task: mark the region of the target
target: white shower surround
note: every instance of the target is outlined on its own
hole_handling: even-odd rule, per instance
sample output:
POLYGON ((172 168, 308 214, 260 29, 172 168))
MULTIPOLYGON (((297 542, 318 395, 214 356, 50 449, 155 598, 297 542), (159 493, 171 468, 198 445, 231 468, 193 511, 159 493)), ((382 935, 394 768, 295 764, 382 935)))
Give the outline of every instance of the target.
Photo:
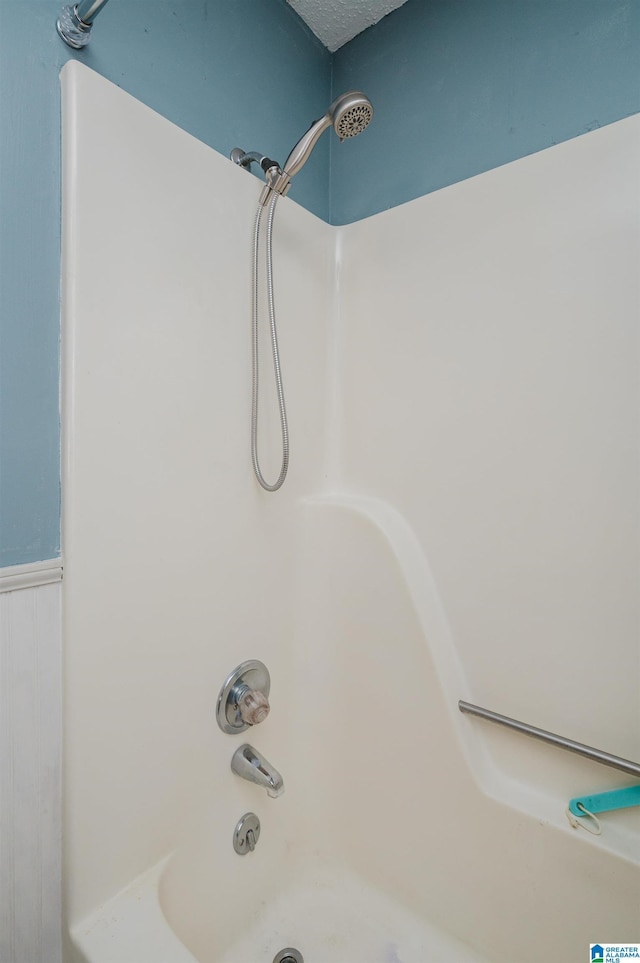
MULTIPOLYGON (((570 829, 563 811, 570 796, 629 783, 624 776, 459 715, 456 700, 462 697, 624 756, 640 757, 637 690, 638 196, 639 118, 635 117, 353 225, 333 229, 287 199, 278 206, 275 245, 276 299, 292 444, 291 472, 281 493, 266 495, 252 478, 249 453, 249 233, 259 186, 249 175, 75 61, 64 67, 64 490, 66 737, 66 898, 78 960, 156 960, 121 921, 155 889, 153 866, 175 851, 159 887, 165 913, 187 949, 165 932, 177 958, 216 963, 236 959, 248 912, 265 918, 257 938, 265 959, 289 942, 313 959, 357 962, 357 916, 342 934, 326 873, 352 895, 375 890, 384 914, 411 913, 414 930, 380 935, 379 958, 418 963, 416 946, 441 946, 433 959, 489 959, 495 963, 538 961, 541 931, 559 959, 581 960, 594 939, 633 940, 640 872, 638 812, 607 817, 601 839, 570 829), (230 774, 229 761, 237 743, 214 725, 215 697, 227 673, 244 658, 262 658, 272 674, 272 714, 249 738, 283 772, 286 793, 276 801, 230 774), (335 920, 334 948, 277 900, 293 882, 335 920), (264 830, 255 854, 240 860, 229 841, 237 818, 253 808, 264 830), (109 900, 145 872, 133 899, 109 900)), ((262 421, 265 473, 278 474, 279 426, 274 405, 262 421)))

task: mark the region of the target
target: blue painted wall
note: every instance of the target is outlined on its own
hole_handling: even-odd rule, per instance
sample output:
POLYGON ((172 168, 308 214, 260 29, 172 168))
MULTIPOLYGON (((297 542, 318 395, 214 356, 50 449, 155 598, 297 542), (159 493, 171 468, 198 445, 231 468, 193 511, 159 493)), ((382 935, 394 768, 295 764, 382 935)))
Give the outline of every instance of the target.
POLYGON ((331 222, 344 224, 399 204, 640 111, 640 0, 410 0, 336 53, 333 62, 334 91, 361 86, 372 99, 376 113, 371 127, 350 144, 331 143, 331 222))
MULTIPOLYGON (((0 0, 0 566, 56 557, 59 553, 59 371, 60 129, 59 68, 73 55, 225 155, 235 146, 258 150, 282 160, 313 118, 324 112, 330 100, 330 55, 282 0, 112 0, 97 19, 90 47, 76 56, 56 35, 55 22, 61 3, 56 0, 0 0)), ((323 218, 328 219, 328 142, 323 142, 297 180, 291 196, 323 218)))
POLYGON ((366 89, 376 108, 374 123, 363 135, 345 144, 326 134, 292 187, 291 196, 327 221, 347 223, 640 111, 640 0, 412 0, 330 57, 282 0, 111 0, 97 21, 91 46, 76 56, 54 33, 59 0, 0 0, 0 566, 54 557, 59 553, 59 435, 58 386, 60 193, 59 188, 59 68, 73 55, 225 155, 235 146, 262 151, 282 160, 312 119, 323 113, 332 96, 350 87, 366 89))

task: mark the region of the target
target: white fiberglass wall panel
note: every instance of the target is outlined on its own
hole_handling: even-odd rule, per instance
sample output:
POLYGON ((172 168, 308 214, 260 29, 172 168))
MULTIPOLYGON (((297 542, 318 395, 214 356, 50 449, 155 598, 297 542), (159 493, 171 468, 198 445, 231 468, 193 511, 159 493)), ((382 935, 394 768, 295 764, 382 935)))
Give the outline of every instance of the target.
MULTIPOLYGON (((631 759, 640 757, 639 642, 639 346, 640 118, 636 116, 340 230, 338 261, 343 404, 336 462, 342 466, 340 487, 391 502, 406 519, 428 554, 473 702, 631 759)), ((465 718, 463 725, 480 727, 501 766, 514 778, 560 798, 628 782, 625 777, 485 723, 465 718)), ((637 810, 618 816, 619 824, 637 819, 637 810)), ((453 706, 461 693, 449 691, 453 706)))
MULTIPOLYGON (((634 811, 618 814, 599 841, 571 830, 563 815, 568 796, 622 782, 607 770, 462 718, 455 709, 459 695, 634 758, 636 731, 637 428, 636 335, 638 246, 632 158, 637 128, 627 122, 337 232, 287 201, 279 205, 275 238, 276 300, 292 442, 290 476, 277 496, 259 490, 250 468, 249 242, 259 182, 76 62, 63 71, 65 193, 63 266, 65 475, 64 479, 66 752, 65 791, 66 898, 72 925, 178 845, 164 890, 170 917, 186 943, 217 959, 216 940, 230 941, 245 915, 313 860, 341 861, 497 959, 510 959, 516 939, 562 928, 564 948, 587 942, 589 924, 626 939, 638 877, 630 861, 634 811), (249 657, 263 658, 271 670, 273 712, 251 740, 285 775, 286 794, 260 811, 264 832, 249 867, 232 852, 230 830, 260 790, 231 775, 228 762, 238 743, 218 730, 214 718, 217 689, 234 665, 249 657), (407 853, 397 845, 397 829, 412 813, 418 832, 407 853), (243 901, 219 900, 221 879, 243 893, 243 901), (478 784, 511 805, 502 806, 478 792, 478 784), (486 760, 485 738, 503 772, 486 760), (496 908, 511 921, 497 933, 496 908), (567 913, 564 892, 577 900, 567 913)), ((268 477, 279 470, 279 426, 271 394, 261 442, 268 477)))
MULTIPOLYGON (((214 724, 217 689, 238 661, 261 657, 270 667, 276 700, 290 674, 291 618, 286 586, 292 569, 291 507, 300 491, 323 473, 325 322, 329 312, 333 260, 329 227, 288 200, 279 202, 274 251, 280 346, 293 449, 286 486, 276 495, 263 492, 253 478, 250 457, 250 238, 260 182, 80 64, 71 61, 63 70, 64 138, 64 488, 66 749, 65 836, 69 916, 73 922, 169 851, 192 818, 198 790, 220 780, 211 790, 230 826, 238 820, 237 781, 228 771, 233 744, 214 724)), ((275 479, 280 467, 280 427, 272 394, 260 420, 264 475, 275 479)), ((259 747, 269 758, 271 741, 285 724, 282 711, 263 735, 259 747)), ((271 385, 269 342, 264 345, 263 382, 271 385)), ((280 747, 277 765, 287 767, 280 747)))

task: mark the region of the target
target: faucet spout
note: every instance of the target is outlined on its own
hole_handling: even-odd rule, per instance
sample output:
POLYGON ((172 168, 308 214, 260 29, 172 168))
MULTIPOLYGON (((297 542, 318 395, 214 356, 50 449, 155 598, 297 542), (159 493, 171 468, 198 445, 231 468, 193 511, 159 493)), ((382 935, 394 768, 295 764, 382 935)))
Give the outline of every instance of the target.
POLYGON ((281 774, 269 763, 267 759, 263 756, 249 744, 243 744, 234 754, 231 761, 231 770, 241 777, 264 788, 270 797, 276 798, 284 793, 284 784, 281 774))

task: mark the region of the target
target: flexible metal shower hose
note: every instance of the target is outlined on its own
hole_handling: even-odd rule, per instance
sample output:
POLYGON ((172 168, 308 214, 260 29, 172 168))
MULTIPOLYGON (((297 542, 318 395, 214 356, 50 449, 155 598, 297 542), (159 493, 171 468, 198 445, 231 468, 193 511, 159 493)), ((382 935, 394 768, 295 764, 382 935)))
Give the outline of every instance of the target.
POLYGON ((273 284, 272 245, 273 223, 278 195, 274 190, 269 206, 266 237, 266 263, 268 306, 273 359, 282 434, 282 464, 279 476, 272 485, 265 481, 260 468, 257 448, 258 414, 259 353, 258 346, 258 264, 260 224, 264 206, 259 203, 256 215, 253 242, 253 279, 252 340, 252 407, 251 430, 251 449, 254 472, 259 483, 265 491, 274 492, 281 487, 287 474, 289 459, 289 444, 286 412, 278 347, 273 284))

